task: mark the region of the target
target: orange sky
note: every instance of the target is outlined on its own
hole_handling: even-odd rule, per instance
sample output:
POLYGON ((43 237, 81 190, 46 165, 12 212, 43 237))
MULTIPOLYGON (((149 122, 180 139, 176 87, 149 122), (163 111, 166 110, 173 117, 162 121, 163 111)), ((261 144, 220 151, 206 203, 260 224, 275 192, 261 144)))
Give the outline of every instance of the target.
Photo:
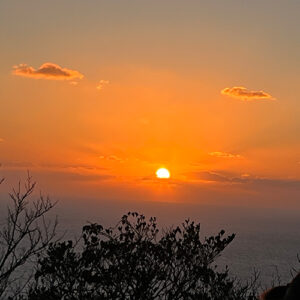
POLYGON ((299 5, 293 1, 282 2, 278 1, 254 1, 250 3, 230 0, 226 4, 210 1, 128 1, 112 3, 108 1, 55 1, 42 3, 32 0, 22 3, 14 0, 0 2, 0 37, 1 41, 0 94, 1 107, 0 130, 0 151, 1 173, 13 183, 30 171, 46 192, 58 196, 84 195, 101 199, 145 199, 153 201, 215 203, 224 197, 224 202, 238 198, 257 203, 263 198, 266 206, 273 202, 272 197, 276 194, 276 203, 283 205, 287 196, 296 205, 300 192, 300 172, 299 107, 297 91, 299 76, 299 51, 295 51, 299 44, 299 37, 293 34, 300 22, 295 12, 299 5), (168 168, 172 175, 170 180, 159 180, 155 178, 156 169, 163 166, 168 168))

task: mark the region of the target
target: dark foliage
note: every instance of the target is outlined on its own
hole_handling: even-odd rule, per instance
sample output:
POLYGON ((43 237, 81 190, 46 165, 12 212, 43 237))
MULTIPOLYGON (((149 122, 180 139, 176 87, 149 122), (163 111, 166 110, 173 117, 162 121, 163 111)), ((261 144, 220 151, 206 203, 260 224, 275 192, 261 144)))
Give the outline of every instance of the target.
POLYGON ((180 226, 159 235, 155 218, 151 218, 147 221, 143 215, 128 212, 121 220, 115 228, 105 228, 98 224, 90 224, 83 227, 83 246, 79 247, 73 241, 68 241, 51 244, 48 249, 46 255, 40 257, 34 285, 30 289, 27 299, 32 300, 43 299, 47 300, 60 299, 165 299, 175 300, 179 299, 228 300, 257 299, 251 286, 239 284, 229 276, 228 269, 221 271, 213 264, 215 259, 234 238, 234 234, 226 237, 224 231, 201 241, 200 236, 200 225, 187 220, 180 226))

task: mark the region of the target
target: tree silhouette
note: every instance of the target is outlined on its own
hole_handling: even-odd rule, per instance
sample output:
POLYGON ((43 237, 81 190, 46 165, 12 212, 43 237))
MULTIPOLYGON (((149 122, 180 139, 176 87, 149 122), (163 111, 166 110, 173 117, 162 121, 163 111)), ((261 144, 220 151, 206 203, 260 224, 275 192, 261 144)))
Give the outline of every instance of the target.
MULTIPOLYGON (((7 215, 5 220, 0 229, 0 298, 3 299, 8 295, 13 295, 14 299, 21 292, 31 278, 30 273, 25 276, 23 272, 18 273, 19 269, 48 247, 50 242, 54 239, 57 222, 49 222, 45 219, 45 215, 56 204, 51 202, 49 198, 44 198, 41 194, 37 200, 31 201, 30 200, 36 184, 29 175, 22 190, 21 184, 9 194, 10 199, 12 203, 7 209, 7 215)), ((4 178, 0 182, 2 183, 4 178)))
POLYGON ((130 213, 124 215, 116 227, 106 228, 98 224, 90 224, 83 227, 82 240, 83 244, 80 248, 74 241, 59 242, 50 244, 46 254, 40 257, 35 277, 36 281, 29 291, 27 299, 32 300, 43 299, 47 300, 56 299, 148 299, 173 299, 230 300, 257 299, 252 286, 248 285, 242 285, 230 277, 227 268, 220 270, 214 264, 214 260, 228 245, 234 239, 235 235, 225 236, 223 231, 216 235, 200 240, 200 224, 187 220, 181 225, 160 234, 154 217, 147 220, 142 214, 130 213))

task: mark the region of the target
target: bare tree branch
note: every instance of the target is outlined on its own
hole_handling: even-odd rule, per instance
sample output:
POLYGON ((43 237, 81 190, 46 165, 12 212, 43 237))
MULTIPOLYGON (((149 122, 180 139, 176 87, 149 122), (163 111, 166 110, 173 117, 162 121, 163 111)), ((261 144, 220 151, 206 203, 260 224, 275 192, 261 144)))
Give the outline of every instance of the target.
MULTIPOLYGON (((15 293, 20 294, 30 280, 30 278, 22 278, 24 282, 20 282, 17 274, 18 269, 40 253, 54 240, 57 224, 57 218, 52 222, 46 220, 45 215, 57 204, 48 198, 44 198, 41 194, 36 200, 31 201, 30 197, 32 196, 37 182, 32 182, 32 177, 28 174, 23 190, 19 181, 17 188, 13 188, 12 192, 9 195, 12 204, 8 206, 6 220, 0 229, 0 298, 10 292, 14 285, 15 293), (16 281, 19 285, 18 289, 15 288, 16 281)), ((0 184, 4 181, 1 178, 0 184)))

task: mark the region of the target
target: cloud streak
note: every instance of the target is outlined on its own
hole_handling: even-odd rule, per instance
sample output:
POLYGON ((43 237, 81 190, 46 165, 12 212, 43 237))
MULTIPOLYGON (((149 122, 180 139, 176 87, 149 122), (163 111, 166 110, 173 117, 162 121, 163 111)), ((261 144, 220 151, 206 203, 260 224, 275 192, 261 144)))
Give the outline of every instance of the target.
POLYGON ((115 155, 110 155, 106 156, 102 155, 100 156, 99 157, 99 158, 105 160, 110 161, 121 162, 121 163, 125 161, 127 159, 124 159, 115 155))
POLYGON ((190 172, 189 175, 190 176, 195 179, 197 180, 211 182, 222 182, 220 183, 232 182, 232 179, 227 176, 216 172, 210 171, 197 171, 193 172, 190 172))
POLYGON ((238 159, 242 158, 242 156, 238 154, 235 154, 218 151, 214 151, 216 152, 210 152, 209 155, 212 156, 220 158, 230 158, 234 159, 234 158, 238 159))
POLYGON ((221 94, 231 97, 241 100, 247 101, 252 100, 276 100, 271 95, 263 91, 256 91, 250 90, 244 87, 232 87, 230 88, 226 88, 221 91, 221 94))
POLYGON ((47 62, 49 63, 47 63, 42 64, 38 69, 36 69, 26 64, 20 64, 13 67, 12 75, 13 74, 19 76, 37 79, 63 80, 67 80, 82 79, 84 76, 78 71, 65 68, 62 67, 56 64, 47 62))
POLYGON ((202 182, 206 182, 224 184, 237 184, 245 186, 249 186, 255 188, 293 188, 300 189, 300 179, 273 178, 269 178, 254 176, 247 174, 230 174, 220 171, 221 172, 215 171, 195 171, 189 173, 188 176, 193 179, 202 182))

